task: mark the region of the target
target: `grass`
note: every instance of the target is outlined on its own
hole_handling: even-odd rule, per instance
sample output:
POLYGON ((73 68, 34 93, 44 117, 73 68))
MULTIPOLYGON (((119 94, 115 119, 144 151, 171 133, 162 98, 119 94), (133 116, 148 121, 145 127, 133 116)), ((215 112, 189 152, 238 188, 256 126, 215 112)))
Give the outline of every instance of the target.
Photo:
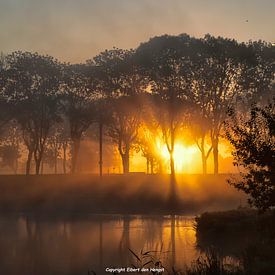
MULTIPOLYGON (((239 266, 227 263, 224 258, 220 257, 214 250, 210 250, 203 255, 198 257, 195 261, 192 262, 191 266, 187 266, 182 270, 178 270, 174 267, 164 266, 161 260, 163 251, 142 251, 139 253, 132 251, 134 250, 129 249, 129 252, 132 257, 132 262, 131 266, 136 269, 139 269, 139 272, 131 272, 131 274, 148 274, 179 275, 245 275, 239 266)), ((88 271, 88 275, 98 275, 92 270, 88 271)), ((117 271, 112 274, 119 274, 117 271)))

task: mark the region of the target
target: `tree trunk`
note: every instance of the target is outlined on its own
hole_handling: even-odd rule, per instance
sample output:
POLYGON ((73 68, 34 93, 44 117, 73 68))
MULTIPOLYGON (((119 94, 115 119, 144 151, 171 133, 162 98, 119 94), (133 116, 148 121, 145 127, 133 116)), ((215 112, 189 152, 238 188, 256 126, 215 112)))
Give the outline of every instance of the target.
POLYGON ((126 150, 124 154, 121 155, 122 159, 123 169, 123 173, 125 174, 129 173, 129 150, 126 150))
POLYGON ((55 154, 54 167, 54 173, 57 174, 57 150, 55 147, 55 154))
POLYGON ((42 157, 41 165, 41 169, 40 173, 43 174, 44 172, 44 162, 42 157))
POLYGON ((72 158, 71 173, 74 174, 76 172, 78 156, 80 147, 80 138, 76 138, 78 139, 74 139, 73 142, 72 158))
POLYGON ((170 152, 170 173, 172 177, 175 177, 175 166, 174 161, 173 152, 174 151, 170 152))
POLYGON ((103 124, 101 123, 99 123, 99 173, 100 177, 102 177, 103 171, 103 149, 102 151, 103 143, 103 124))
POLYGON ((146 157, 146 162, 147 174, 149 174, 149 170, 150 166, 149 168, 150 164, 149 157, 146 157))
POLYGON ((150 161, 151 174, 154 174, 154 160, 151 156, 150 161))
POLYGON ((66 153, 67 145, 65 144, 63 144, 63 173, 66 174, 66 153))
POLYGON ((214 174, 217 175, 219 171, 218 155, 218 137, 214 137, 212 140, 213 151, 214 165, 214 174))
POLYGON ((201 139, 201 143, 199 148, 200 148, 201 153, 202 165, 202 171, 203 175, 206 175, 207 173, 207 159, 205 153, 205 135, 203 135, 201 139))
POLYGON ((33 151, 31 149, 30 151, 29 149, 28 154, 26 165, 26 175, 30 175, 31 163, 33 155, 33 151))
POLYGON ((204 156, 202 152, 202 169, 203 175, 206 175, 207 173, 207 159, 205 155, 204 156))
POLYGON ((35 167, 36 173, 36 175, 39 175, 40 173, 41 160, 42 160, 41 156, 39 156, 36 160, 35 158, 36 169, 35 167))

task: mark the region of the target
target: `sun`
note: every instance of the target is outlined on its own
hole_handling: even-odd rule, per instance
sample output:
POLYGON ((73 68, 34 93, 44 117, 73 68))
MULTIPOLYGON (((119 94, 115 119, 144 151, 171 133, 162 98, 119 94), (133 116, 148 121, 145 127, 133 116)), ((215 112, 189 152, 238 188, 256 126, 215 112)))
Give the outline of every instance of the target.
MULTIPOLYGON (((183 173, 191 169, 189 168, 193 165, 197 152, 197 148, 194 146, 185 146, 185 145, 181 143, 177 143, 176 142, 173 156, 174 156, 175 167, 175 171, 178 173, 183 173)), ((170 157, 169 152, 165 144, 162 144, 160 148, 160 153, 164 163, 168 165, 169 165, 170 157)))

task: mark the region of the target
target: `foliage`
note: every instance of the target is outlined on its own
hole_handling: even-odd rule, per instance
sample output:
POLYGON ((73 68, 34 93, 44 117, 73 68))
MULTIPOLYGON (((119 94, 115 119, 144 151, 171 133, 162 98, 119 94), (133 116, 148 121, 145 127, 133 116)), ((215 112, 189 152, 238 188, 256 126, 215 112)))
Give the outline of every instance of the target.
POLYGON ((1 136, 0 151, 0 156, 2 160, 1 165, 9 167, 16 175, 18 168, 18 161, 22 154, 21 155, 22 147, 21 149, 22 141, 20 134, 20 130, 16 122, 15 121, 11 121, 3 127, 3 131, 1 136))
POLYGON ((249 203, 258 208, 264 210, 275 206, 275 124, 275 98, 273 102, 263 108, 261 107, 253 106, 251 110, 249 119, 237 117, 234 113, 231 114, 232 120, 231 128, 228 124, 227 137, 234 147, 233 156, 235 161, 234 165, 244 168, 244 172, 241 173, 241 180, 230 181, 231 184, 250 195, 249 203))
MULTIPOLYGON (((135 264, 133 264, 131 265, 135 268, 139 268, 140 270, 143 268, 153 268, 160 269, 164 268, 161 261, 160 262, 160 257, 161 257, 163 253, 168 253, 164 251, 162 251, 162 246, 160 251, 145 251, 141 250, 138 256, 132 249, 128 248, 131 254, 135 260, 135 264)), ((155 274, 157 274, 159 273, 153 270, 149 273, 155 274)))
MULTIPOLYGON (((275 237, 274 233, 275 211, 267 211, 261 215, 255 210, 240 208, 240 209, 222 212, 204 213, 196 218, 196 223, 197 245, 201 252, 207 255, 209 251, 213 251, 222 262, 227 256, 235 260, 235 269, 224 265, 228 273, 221 273, 224 274, 235 274, 233 271, 237 272, 236 274, 273 274, 275 258, 274 257, 275 237)), ((196 270, 203 265, 194 263, 196 268, 192 270, 196 270)), ((213 274, 211 273, 197 273, 200 274, 213 274)))
POLYGON ((77 166, 77 161, 80 148, 80 142, 84 134, 90 126, 95 120, 96 113, 95 112, 95 102, 99 96, 96 87, 92 84, 94 77, 93 69, 85 65, 63 65, 63 78, 60 90, 60 100, 63 114, 68 121, 69 125, 70 138, 72 142, 72 160, 71 171, 72 173, 76 172, 77 166), (86 75, 88 71, 90 75, 86 75))
POLYGON ((185 275, 239 275, 243 274, 243 273, 240 268, 235 266, 231 264, 226 264, 226 259, 222 257, 213 249, 208 249, 204 256, 199 256, 196 261, 192 261, 191 267, 187 268, 185 275))
POLYGON ((20 156, 19 148, 12 145, 3 145, 1 146, 0 147, 0 156, 2 160, 1 163, 2 166, 6 166, 10 167, 15 173, 17 169, 17 163, 18 159, 20 156))
MULTIPOLYGON (((44 56, 27 52, 15 52, 7 56, 7 70, 6 74, 7 80, 4 93, 8 101, 12 102, 12 106, 16 110, 15 114, 15 118, 22 130, 23 137, 25 144, 29 151, 29 161, 33 155, 36 163, 36 174, 39 174, 40 166, 47 138, 52 124, 59 120, 59 112, 58 114, 59 103, 57 99, 57 94, 60 81, 59 65, 56 60, 48 56, 44 56)), ((27 175, 29 172, 29 167, 27 167, 27 175)))
MULTIPOLYGON (((114 48, 101 53, 92 60, 88 61, 88 64, 94 64, 97 68, 97 76, 99 80, 103 98, 106 100, 102 101, 107 108, 104 110, 105 116, 98 116, 99 121, 107 126, 105 132, 107 136, 111 137, 112 141, 117 147, 122 160, 124 174, 129 172, 129 159, 131 150, 135 147, 140 124, 141 124, 140 106, 138 99, 139 94, 143 91, 146 81, 139 67, 134 60, 134 50, 126 50, 114 48)), ((99 112, 102 111, 99 104, 99 112)))
MULTIPOLYGON (((36 164, 36 173, 39 173, 39 168, 52 127, 59 122, 69 126, 72 157, 71 172, 76 172, 81 140, 88 130, 96 137, 94 124, 99 124, 101 150, 103 142, 103 134, 109 136, 120 152, 125 171, 129 170, 130 151, 141 147, 145 156, 151 164, 159 162, 157 157, 140 134, 136 135, 141 126, 161 136, 170 154, 171 175, 175 174, 173 155, 176 141, 184 128, 188 127, 193 134, 194 140, 201 152, 203 174, 207 173, 207 159, 213 152, 214 164, 214 172, 218 174, 219 142, 225 121, 228 117, 228 109, 235 108, 244 113, 252 101, 261 102, 268 99, 272 91, 272 81, 274 77, 274 69, 275 51, 272 45, 261 41, 244 43, 240 43, 235 40, 207 35, 202 38, 195 38, 185 34, 176 36, 166 35, 152 38, 135 49, 128 50, 115 48, 103 52, 82 64, 62 64, 52 57, 28 52, 16 52, 0 57, 0 129, 14 118, 21 125, 21 131, 28 153, 26 173, 30 173, 30 168, 33 157, 36 164), (126 108, 126 97, 131 104, 126 108), (124 102, 119 109, 120 100, 124 102), (119 122, 123 116, 124 123, 119 122), (120 133, 116 132, 120 126, 120 133), (130 134, 134 137, 129 139, 130 134)), ((102 166, 102 154, 100 162, 102 166)))
POLYGON ((111 116, 107 125, 106 134, 111 137, 113 141, 117 146, 120 155, 122 159, 124 173, 129 173, 129 156, 131 151, 134 147, 138 137, 138 133, 141 122, 141 116, 138 103, 133 98, 126 96, 115 99, 112 101, 112 105, 110 107, 111 112, 111 116))

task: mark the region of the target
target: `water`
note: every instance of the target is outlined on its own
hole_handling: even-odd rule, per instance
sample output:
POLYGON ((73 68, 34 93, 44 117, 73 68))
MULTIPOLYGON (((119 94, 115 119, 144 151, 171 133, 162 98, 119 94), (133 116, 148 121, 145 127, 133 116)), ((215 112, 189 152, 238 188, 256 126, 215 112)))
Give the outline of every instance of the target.
POLYGON ((22 215, 22 216, 0 218, 0 274, 25 275, 53 275, 88 274, 89 269, 99 274, 105 274, 105 267, 125 267, 140 264, 129 248, 135 252, 142 262, 148 261, 148 257, 142 257, 142 253, 149 251, 155 261, 160 260, 164 266, 175 266, 179 269, 191 263, 198 255, 196 248, 196 237, 193 217, 171 216, 99 216, 93 215, 84 217, 56 218, 35 218, 22 215))

